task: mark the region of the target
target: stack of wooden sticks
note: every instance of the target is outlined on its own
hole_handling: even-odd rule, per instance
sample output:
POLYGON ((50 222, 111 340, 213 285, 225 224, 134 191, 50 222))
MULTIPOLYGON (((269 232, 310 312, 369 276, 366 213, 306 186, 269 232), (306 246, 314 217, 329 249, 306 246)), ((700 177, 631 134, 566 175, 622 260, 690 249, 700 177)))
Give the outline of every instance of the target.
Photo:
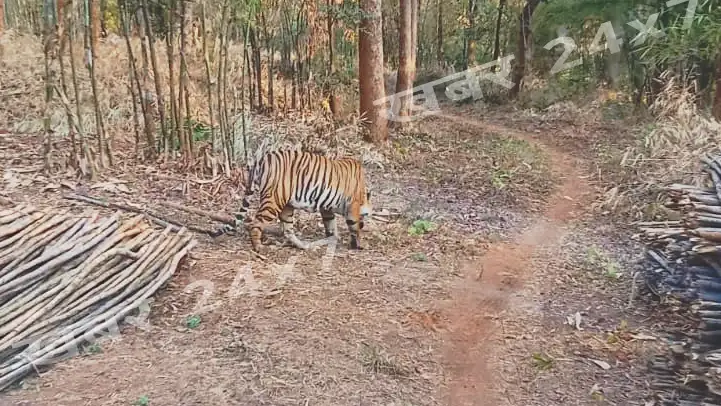
POLYGON ((152 229, 142 214, 129 218, 122 218, 119 212, 109 217, 101 217, 94 211, 75 216, 67 210, 39 209, 24 204, 0 211, 0 390, 7 388, 40 366, 51 364, 66 355, 75 353, 84 343, 92 342, 96 337, 116 328, 122 319, 138 308, 170 278, 196 242, 184 228, 175 233, 168 227, 163 231, 152 229))
POLYGON ((646 284, 650 291, 666 303, 665 309, 674 313, 675 325, 669 332, 670 345, 668 354, 651 360, 649 367, 653 377, 653 387, 661 404, 692 405, 721 405, 721 308, 721 157, 704 157, 703 161, 711 186, 706 188, 687 185, 674 184, 667 188, 668 201, 664 205, 677 213, 678 220, 640 223, 641 236, 648 247, 644 268, 646 284))

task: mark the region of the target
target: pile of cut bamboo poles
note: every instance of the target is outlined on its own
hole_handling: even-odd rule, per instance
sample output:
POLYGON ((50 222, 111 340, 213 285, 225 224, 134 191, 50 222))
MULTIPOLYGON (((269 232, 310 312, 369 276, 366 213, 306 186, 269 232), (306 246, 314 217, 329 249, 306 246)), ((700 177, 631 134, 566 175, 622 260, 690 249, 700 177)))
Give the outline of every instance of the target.
POLYGON ((684 320, 669 330, 669 352, 650 361, 649 368, 659 404, 721 406, 721 301, 721 157, 704 157, 703 161, 712 186, 708 188, 676 184, 667 187, 668 199, 664 206, 678 213, 678 220, 662 222, 648 222, 640 224, 641 236, 648 248, 644 268, 646 284, 650 291, 667 304, 666 309, 675 313, 684 320))
POLYGON ((176 233, 168 227, 163 231, 152 229, 142 214, 124 220, 118 212, 109 217, 100 217, 96 211, 74 216, 68 210, 50 209, 40 210, 26 204, 0 211, 0 390, 7 388, 40 366, 48 365, 76 352, 82 344, 92 342, 96 337, 116 328, 124 318, 140 306, 169 280, 196 242, 184 227, 176 233))

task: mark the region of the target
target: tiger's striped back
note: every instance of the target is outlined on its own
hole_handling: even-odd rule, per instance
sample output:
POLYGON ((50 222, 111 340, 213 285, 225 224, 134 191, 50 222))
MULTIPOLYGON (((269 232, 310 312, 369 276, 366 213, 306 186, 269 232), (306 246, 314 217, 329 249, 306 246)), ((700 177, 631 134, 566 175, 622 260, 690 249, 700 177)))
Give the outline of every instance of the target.
MULTIPOLYGON (((312 212, 319 211, 323 219, 327 237, 336 234, 334 214, 340 214, 346 218, 346 222, 351 232, 351 248, 360 248, 358 241, 358 230, 363 228, 363 219, 371 214, 370 194, 367 190, 364 169, 358 160, 351 158, 334 159, 309 152, 293 150, 267 152, 250 170, 242 205, 237 217, 236 225, 244 221, 249 206, 248 197, 259 191, 260 203, 253 222, 248 226, 254 249, 258 249, 263 228, 280 216, 285 236, 302 249, 304 244, 297 239, 292 230, 292 217, 294 208, 312 212)), ((229 226, 217 231, 216 236, 229 231, 234 228, 229 226)))

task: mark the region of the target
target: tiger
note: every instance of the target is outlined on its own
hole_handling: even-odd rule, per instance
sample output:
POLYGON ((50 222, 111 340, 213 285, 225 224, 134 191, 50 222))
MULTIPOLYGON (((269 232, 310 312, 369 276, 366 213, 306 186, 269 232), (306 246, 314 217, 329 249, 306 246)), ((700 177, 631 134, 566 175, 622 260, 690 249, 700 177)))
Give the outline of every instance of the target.
POLYGON ((299 240, 293 229, 293 215, 295 209, 311 212, 319 211, 323 222, 326 238, 337 238, 336 214, 344 216, 350 233, 350 249, 362 250, 360 242, 360 230, 364 228, 364 222, 372 214, 371 194, 366 185, 366 176, 362 163, 356 159, 348 157, 335 159, 312 152, 289 149, 264 153, 249 169, 242 205, 236 214, 235 225, 226 224, 210 234, 213 238, 234 231, 243 224, 250 205, 248 200, 259 188, 260 192, 259 207, 254 218, 246 227, 249 231, 253 250, 258 253, 261 248, 261 239, 264 229, 279 217, 283 236, 299 249, 307 250, 311 244, 299 240))

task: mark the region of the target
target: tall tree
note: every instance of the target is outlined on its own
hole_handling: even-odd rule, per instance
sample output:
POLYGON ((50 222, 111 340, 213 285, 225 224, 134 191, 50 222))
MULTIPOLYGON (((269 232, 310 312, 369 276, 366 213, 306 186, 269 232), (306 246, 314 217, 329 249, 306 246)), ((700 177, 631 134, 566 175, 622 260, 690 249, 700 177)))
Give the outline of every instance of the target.
POLYGON ((418 37, 418 27, 419 23, 418 20, 420 4, 420 0, 412 0, 411 3, 412 8, 411 23, 411 34, 412 38, 411 53, 411 63, 414 68, 411 73, 411 81, 415 80, 417 61, 418 37))
POLYGON ((512 80, 514 84, 509 93, 511 98, 516 98, 519 93, 522 81, 524 77, 526 68, 526 54, 531 34, 531 18, 536 8, 540 3, 541 0, 527 0, 519 18, 519 31, 515 61, 516 62, 513 69, 512 80))
POLYGON ((718 56, 716 60, 716 71, 715 76, 716 85, 713 106, 713 114, 715 118, 721 121, 721 50, 720 48, 718 56))
POLYGON ((367 125, 367 130, 364 138, 370 142, 382 142, 388 139, 387 118, 380 113, 385 108, 381 105, 373 105, 374 101, 385 97, 383 62, 383 45, 381 21, 381 0, 360 0, 360 6, 363 16, 359 25, 359 75, 360 109, 361 116, 365 118, 367 125))
POLYGON ((443 9, 442 5, 444 0, 437 0, 437 23, 436 27, 437 35, 437 62, 439 67, 442 67, 444 63, 444 53, 443 46, 444 42, 443 35, 443 9))
MULTIPOLYGON (((328 74, 332 80, 331 83, 335 83, 336 74, 335 59, 335 46, 336 38, 335 34, 336 24, 335 8, 334 0, 327 0, 327 19, 328 41, 328 74)), ((333 90, 334 86, 328 86, 329 107, 334 120, 340 119, 340 112, 341 102, 339 93, 333 90)))
MULTIPOLYGON (((495 31, 494 40, 493 57, 492 57, 494 61, 498 59, 500 55, 500 34, 503 11, 504 5, 505 7, 506 0, 499 0, 498 12, 497 17, 495 31)), ((495 65, 493 65, 493 69, 495 70, 495 65)))
POLYGON ((465 57, 465 69, 468 69, 469 66, 475 65, 476 57, 476 36, 475 31, 476 29, 474 20, 475 18, 476 0, 469 0, 468 4, 467 15, 468 27, 465 31, 466 35, 466 48, 467 46, 465 57))
POLYGON ((1 34, 4 30, 4 26, 5 6, 5 0, 0 0, 0 32, 1 34))
POLYGON ((100 11, 100 7, 99 0, 89 0, 90 16, 91 21, 90 25, 91 29, 90 38, 92 43, 91 45, 96 51, 98 48, 98 41, 100 37, 101 28, 102 20, 100 11))
MULTIPOLYGON (((413 11, 415 0, 400 0, 399 42, 399 68, 397 74, 396 89, 396 93, 403 92, 413 87, 413 82, 415 71, 415 66, 413 58, 413 47, 414 43, 413 38, 413 11)), ((400 100, 401 105, 399 112, 399 116, 408 116, 411 97, 405 97, 400 100)), ((402 122, 396 122, 396 126, 401 126, 402 122)))

